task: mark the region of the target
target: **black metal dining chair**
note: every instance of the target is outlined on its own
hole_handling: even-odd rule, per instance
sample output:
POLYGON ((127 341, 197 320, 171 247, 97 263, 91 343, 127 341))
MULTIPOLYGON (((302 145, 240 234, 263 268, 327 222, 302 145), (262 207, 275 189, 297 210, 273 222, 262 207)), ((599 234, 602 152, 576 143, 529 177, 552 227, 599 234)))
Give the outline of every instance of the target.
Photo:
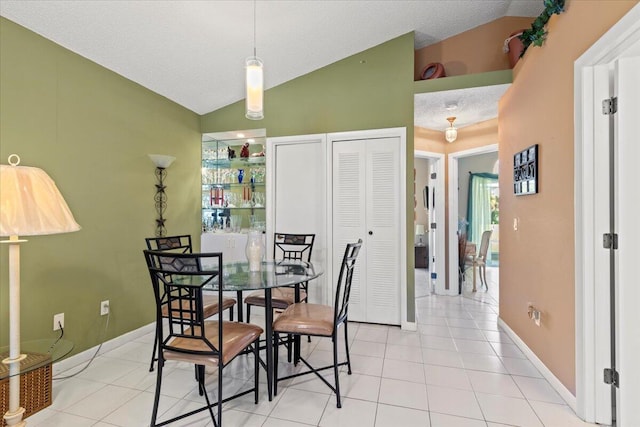
MULTIPOLYGON (((153 250, 174 253, 192 253, 192 243, 190 235, 176 235, 171 236, 147 238, 145 239, 148 250, 153 250)), ((211 317, 220 311, 217 296, 205 294, 203 298, 203 311, 205 318, 211 317)), ((229 309, 229 320, 233 321, 234 315, 234 306, 236 303, 236 299, 224 297, 222 303, 222 311, 229 309)), ((152 372, 156 361, 156 354, 158 339, 158 330, 156 327, 156 337, 151 357, 150 367, 149 371, 152 372)), ((163 317, 168 318, 168 308, 165 304, 163 307, 163 317)), ((195 263, 191 268, 200 268, 195 263)), ((196 263, 197 259, 192 261, 196 263)))
MULTIPOLYGON (((310 262, 315 238, 315 234, 298 234, 274 233, 273 260, 301 260, 306 262, 310 262)), ((272 289, 272 306, 274 310, 284 310, 292 304, 296 302, 295 297, 295 287, 284 287, 272 289)), ((265 307, 265 300, 264 291, 255 291, 243 298, 246 305, 247 322, 250 321, 251 306, 265 307)), ((299 301, 306 301, 308 293, 307 282, 300 284, 299 301)))
POLYGON ((254 401, 258 404, 259 378, 259 338, 263 331, 260 327, 252 324, 220 320, 207 320, 203 309, 204 301, 203 288, 208 285, 216 289, 218 305, 223 306, 223 266, 221 253, 204 253, 200 254, 184 253, 167 255, 166 251, 153 251, 145 250, 144 254, 152 282, 156 304, 156 319, 159 340, 157 354, 158 366, 154 401, 151 419, 151 426, 155 427, 169 424, 203 411, 209 411, 215 427, 222 427, 222 404, 227 401, 254 392, 254 401), (164 364, 168 361, 176 361, 195 365, 199 392, 205 399, 206 405, 179 415, 170 419, 158 422, 158 409, 161 394, 164 364), (254 359, 254 387, 223 399, 223 371, 236 356, 252 351, 254 359), (205 387, 205 367, 217 368, 217 400, 212 404, 205 387), (218 415, 213 415, 216 408, 218 415))
POLYGON ((277 395, 277 385, 280 381, 312 373, 316 374, 336 395, 337 407, 341 408, 341 401, 338 370, 340 366, 347 365, 348 369, 347 374, 352 375, 350 361, 347 329, 349 300, 356 259, 363 243, 360 238, 357 243, 347 244, 340 269, 333 307, 326 305, 307 303, 295 303, 289 306, 273 323, 274 340, 278 342, 280 334, 295 335, 307 335, 332 338, 333 347, 333 364, 319 368, 314 368, 303 357, 297 356, 310 370, 279 378, 278 377, 278 346, 274 346, 274 394, 277 395), (344 334, 346 353, 346 361, 338 362, 338 329, 342 324, 344 328, 344 334), (330 384, 318 371, 334 369, 334 385, 330 384))

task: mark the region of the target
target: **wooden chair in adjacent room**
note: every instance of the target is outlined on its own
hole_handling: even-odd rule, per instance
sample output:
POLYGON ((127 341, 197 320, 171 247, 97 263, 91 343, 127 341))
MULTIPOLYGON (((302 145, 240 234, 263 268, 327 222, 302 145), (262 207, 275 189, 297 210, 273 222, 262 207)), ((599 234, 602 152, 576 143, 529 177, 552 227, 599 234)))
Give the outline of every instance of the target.
POLYGON ((338 370, 339 366, 347 365, 347 373, 351 374, 347 327, 348 323, 348 310, 349 300, 356 259, 363 242, 360 238, 357 243, 347 244, 341 264, 333 307, 326 305, 307 303, 295 303, 289 306, 273 323, 274 338, 277 343, 280 334, 295 335, 308 335, 331 338, 333 346, 333 365, 318 368, 314 368, 303 357, 299 358, 310 370, 283 377, 278 379, 278 346, 274 346, 275 351, 274 394, 277 395, 277 382, 291 378, 312 373, 316 374, 336 395, 337 407, 341 408, 341 401, 338 370), (343 325, 346 354, 346 361, 338 362, 338 328, 343 325), (330 384, 318 371, 334 368, 334 385, 330 384))
MULTIPOLYGON (((192 244, 190 235, 174 235, 176 236, 157 237, 145 239, 148 250, 152 250, 176 253, 192 253, 192 244)), ((220 312, 217 296, 204 294, 203 303, 203 312, 206 319, 220 312)), ((229 319, 232 320, 234 315, 233 310, 236 303, 236 299, 224 297, 222 303, 222 311, 229 309, 229 319)), ((156 353, 158 342, 157 338, 158 330, 156 326, 156 337, 153 348, 149 371, 153 372, 156 359, 156 353)), ((168 318, 168 308, 165 304, 163 308, 163 317, 168 318)), ((199 269, 200 265, 194 264, 188 267, 194 269, 199 269)), ((189 261, 190 262, 197 263, 197 258, 189 261)), ((164 260, 169 260, 166 256, 164 260)))
POLYGON ((209 411, 215 427, 222 427, 222 404, 227 401, 254 392, 254 401, 258 404, 259 376, 259 338, 263 331, 260 327, 252 324, 219 320, 207 320, 203 307, 205 298, 202 288, 207 287, 215 289, 219 307, 223 305, 223 266, 221 253, 196 254, 188 253, 176 253, 167 258, 165 251, 153 251, 145 250, 144 254, 153 286, 156 305, 156 318, 158 334, 157 375, 151 422, 152 427, 161 426, 169 424, 203 411, 209 411), (164 365, 168 361, 176 361, 195 365, 199 392, 205 399, 206 405, 181 414, 169 419, 158 422, 158 411, 162 387, 164 365), (223 382, 224 370, 237 355, 253 352, 254 364, 254 382, 253 387, 223 399, 223 382), (217 392, 216 401, 212 403, 205 388, 205 367, 217 368, 217 392), (214 416, 214 408, 218 414, 214 416))
POLYGON ((484 286, 488 292, 488 285, 486 277, 486 266, 488 261, 487 258, 489 254, 488 250, 489 248, 492 232, 491 230, 487 230, 482 233, 480 247, 477 255, 475 258, 475 266, 477 266, 481 285, 485 285, 484 286))

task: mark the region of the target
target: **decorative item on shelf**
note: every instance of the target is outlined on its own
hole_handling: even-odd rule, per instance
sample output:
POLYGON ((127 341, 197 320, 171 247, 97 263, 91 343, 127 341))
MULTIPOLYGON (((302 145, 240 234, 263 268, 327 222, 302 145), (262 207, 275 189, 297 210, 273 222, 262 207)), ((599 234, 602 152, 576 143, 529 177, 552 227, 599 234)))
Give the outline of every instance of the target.
POLYGON ((503 48, 504 53, 508 54, 508 60, 511 68, 513 68, 522 55, 524 50, 524 45, 520 37, 525 30, 523 29, 517 31, 513 33, 504 41, 503 48))
POLYGON ((265 250, 263 242, 262 234, 259 230, 249 230, 246 247, 245 253, 246 252, 247 259, 249 262, 249 271, 253 272, 256 271, 260 271, 261 267, 262 260, 264 256, 265 250))
POLYGON ((564 8, 565 0, 544 0, 544 9, 540 15, 533 21, 531 28, 524 30, 522 34, 519 37, 523 44, 523 49, 520 55, 522 57, 530 45, 538 46, 538 47, 542 46, 547 36, 546 25, 553 14, 559 14, 564 12, 564 8))
POLYGON ((264 91, 263 82, 263 62, 257 57, 256 50, 256 0, 254 0, 254 9, 253 32, 254 39, 253 48, 253 56, 246 59, 246 118, 253 120, 260 120, 264 118, 263 105, 263 95, 264 91))
POLYGON ((230 147, 227 147, 227 156, 229 160, 237 158, 236 157, 236 150, 230 147))
POLYGON ((243 158, 248 158, 249 156, 249 142, 245 142, 242 147, 240 153, 240 157, 243 158))
POLYGON ((238 169, 238 174, 237 176, 239 185, 240 184, 242 184, 244 176, 244 169, 238 169))
POLYGON ((149 154, 149 157, 156 166, 155 174, 157 179, 156 188, 156 193, 154 197, 156 210, 158 214, 158 218, 156 220, 156 236, 161 237, 165 235, 166 231, 165 223, 166 219, 163 215, 166 208, 166 197, 164 179, 166 176, 166 169, 172 164, 175 159, 173 156, 153 154, 149 154))
POLYGON ((9 357, 1 361, 9 368, 9 402, 8 409, 3 418, 7 425, 21 427, 27 424, 22 420, 25 410, 20 404, 20 364, 27 356, 20 353, 20 243, 27 242, 18 236, 48 235, 78 231, 81 227, 76 222, 67 204, 52 179, 40 168, 19 166, 20 157, 12 153, 8 159, 9 165, 0 165, 0 236, 10 238, 1 242, 9 244, 9 357))
POLYGON ((454 142, 457 138, 457 130, 453 125, 454 120, 455 121, 456 117, 448 117, 447 120, 450 124, 450 127, 445 130, 445 139, 450 143, 454 142))
POLYGON ((421 80, 436 79, 442 77, 446 77, 444 66, 440 63, 428 63, 423 69, 420 75, 421 80))

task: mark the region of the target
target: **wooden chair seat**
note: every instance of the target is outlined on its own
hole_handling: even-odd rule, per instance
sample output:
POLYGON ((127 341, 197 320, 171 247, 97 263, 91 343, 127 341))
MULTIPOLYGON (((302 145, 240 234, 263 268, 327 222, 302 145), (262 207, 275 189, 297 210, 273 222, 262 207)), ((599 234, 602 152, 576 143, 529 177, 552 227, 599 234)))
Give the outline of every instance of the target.
POLYGON ((332 336, 334 329, 334 311, 333 307, 325 305, 301 303, 291 304, 283 313, 281 313, 273 324, 273 332, 290 333, 304 335, 332 336))
MULTIPOLYGON (((263 329, 253 324, 223 321, 223 333, 224 341, 223 352, 221 356, 222 362, 225 365, 257 339, 263 333, 263 329)), ((219 360, 218 356, 204 357, 200 354, 191 354, 169 350, 165 350, 164 355, 165 359, 197 364, 202 364, 213 367, 217 366, 219 360)), ((167 345, 168 348, 179 349, 189 352, 211 353, 211 349, 202 339, 198 338, 177 337, 171 340, 167 345)), ((217 349, 219 346, 218 321, 206 321, 204 325, 205 331, 205 336, 217 349)), ((184 335, 191 335, 192 331, 190 327, 185 331, 184 335)), ((196 336, 200 335, 199 331, 196 331, 196 336)))
MULTIPOLYGON (((283 310, 295 303, 295 289, 285 287, 283 288, 273 288, 271 292, 272 296, 272 306, 274 309, 283 310)), ((245 299, 245 303, 249 305, 260 306, 265 307, 265 302, 264 291, 261 290, 250 293, 245 299)), ((300 290, 300 301, 305 301, 307 297, 306 291, 300 290)))

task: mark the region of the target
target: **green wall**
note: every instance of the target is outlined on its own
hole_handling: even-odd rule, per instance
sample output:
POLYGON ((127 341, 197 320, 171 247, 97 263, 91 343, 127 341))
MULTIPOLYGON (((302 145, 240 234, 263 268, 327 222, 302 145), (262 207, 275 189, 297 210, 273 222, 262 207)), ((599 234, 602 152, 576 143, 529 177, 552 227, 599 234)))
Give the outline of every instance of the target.
MULTIPOLYGON (((166 211, 168 233, 188 233, 200 235, 200 124, 198 115, 156 94, 5 19, 0 17, 0 161, 5 164, 10 153, 20 154, 23 165, 41 167, 53 178, 82 228, 78 233, 31 237, 21 245, 21 275, 22 339, 56 338, 57 332, 52 332, 52 320, 55 313, 65 312, 65 337, 75 342, 74 352, 79 352, 98 344, 107 317, 99 317, 99 301, 109 298, 111 305, 111 316, 106 340, 152 322, 154 317, 152 292, 142 253, 144 238, 154 234, 156 213, 154 205, 155 182, 154 167, 147 154, 154 153, 174 155, 178 158, 168 170, 167 185, 168 207, 166 211)), ((8 249, 0 244, 0 346, 8 343, 8 249)))
MULTIPOLYGON (((413 83, 414 33, 409 33, 273 88, 265 92, 265 119, 257 122, 244 118, 244 100, 203 116, 201 120, 202 132, 213 132, 265 128, 268 137, 399 127, 407 127, 407 170, 406 183, 408 191, 405 199, 407 223, 407 278, 408 320, 413 322, 415 315, 414 305, 413 242, 413 101, 414 87, 413 83)), ((268 75, 269 65, 266 60, 264 73, 268 75)))

